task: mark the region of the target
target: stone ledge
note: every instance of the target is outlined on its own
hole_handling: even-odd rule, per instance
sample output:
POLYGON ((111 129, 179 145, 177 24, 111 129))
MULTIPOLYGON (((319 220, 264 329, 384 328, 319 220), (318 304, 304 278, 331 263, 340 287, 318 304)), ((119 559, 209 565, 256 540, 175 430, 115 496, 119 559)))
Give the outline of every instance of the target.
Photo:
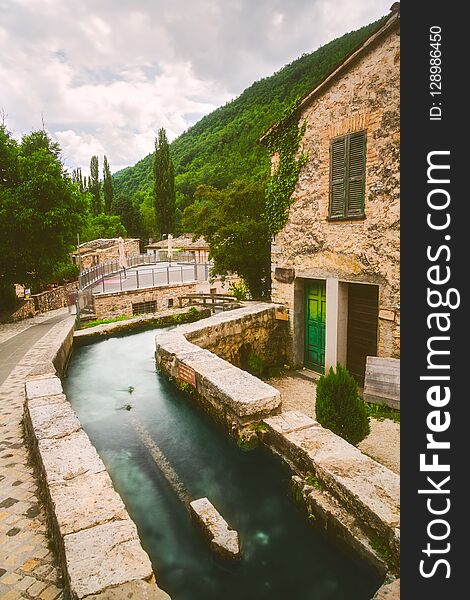
POLYGON ((125 600, 133 595, 144 600, 168 600, 169 596, 157 587, 149 558, 140 543, 135 525, 131 520, 120 497, 114 489, 110 477, 64 394, 55 370, 64 370, 70 351, 73 329, 73 319, 68 319, 54 327, 41 345, 36 366, 25 378, 25 403, 24 410, 26 438, 39 471, 39 483, 45 498, 48 521, 58 553, 60 564, 71 599, 91 598, 125 600))
POLYGON ((131 520, 127 519, 98 526, 65 536, 64 541, 65 551, 67 558, 67 568, 71 591, 79 598, 84 598, 92 594, 100 593, 110 588, 136 580, 152 580, 153 574, 150 559, 141 546, 135 525, 131 520))
POLYGON ((192 515, 203 530, 205 534, 209 539, 212 547, 216 553, 225 558, 236 559, 240 558, 240 550, 239 546, 238 533, 230 528, 227 523, 208 499, 204 497, 190 502, 190 510, 192 515))
POLYGON ((260 303, 246 306, 235 310, 217 314, 200 322, 180 326, 177 330, 158 335, 156 339, 156 360, 159 368, 177 381, 182 381, 180 367, 188 369, 193 375, 196 389, 201 398, 214 408, 216 412, 222 411, 235 429, 250 421, 258 420, 264 416, 279 412, 281 404, 280 392, 276 389, 204 348, 205 342, 223 336, 224 327, 228 325, 235 336, 241 334, 244 327, 248 327, 255 322, 263 322, 275 317, 275 311, 280 306, 272 304, 260 303))
POLYGON ((396 579, 390 583, 387 583, 382 586, 373 597, 373 600, 400 600, 400 580, 396 579))
POLYGON ((370 531, 389 546, 395 557, 399 557, 399 519, 400 507, 399 476, 362 453, 358 449, 312 420, 309 427, 307 419, 300 419, 301 413, 295 411, 264 419, 264 424, 268 427, 265 442, 274 449, 301 473, 313 473, 353 516, 358 519, 366 530, 370 531))

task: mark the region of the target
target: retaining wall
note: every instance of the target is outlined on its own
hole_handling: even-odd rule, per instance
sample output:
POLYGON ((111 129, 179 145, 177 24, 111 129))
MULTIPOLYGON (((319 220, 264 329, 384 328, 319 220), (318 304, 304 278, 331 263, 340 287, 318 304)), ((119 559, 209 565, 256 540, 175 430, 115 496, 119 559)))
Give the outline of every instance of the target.
POLYGON ((163 286, 133 290, 104 293, 93 293, 94 312, 97 319, 107 318, 124 315, 133 315, 132 303, 136 303, 156 301, 156 310, 162 310, 168 308, 169 300, 173 300, 173 304, 176 306, 178 302, 178 297, 197 292, 197 284, 195 281, 194 283, 172 284, 168 286, 163 286))
MULTIPOLYGON (((285 326, 285 321, 275 319, 280 307, 272 304, 261 303, 247 305, 242 308, 217 314, 201 322, 182 326, 175 330, 156 335, 156 358, 157 366, 181 386, 195 394, 199 403, 219 421, 228 425, 229 431, 239 436, 244 427, 266 416, 280 411, 281 403, 279 391, 247 372, 230 363, 225 358, 240 362, 242 348, 248 344, 262 358, 268 350, 274 352, 275 341, 279 339, 285 326)), ((283 351, 282 345, 277 345, 281 356, 283 351)))
POLYGON ((54 327, 49 337, 50 343, 42 346, 37 358, 37 365, 26 375, 24 416, 26 439, 31 451, 39 477, 39 485, 45 501, 49 527, 57 550, 65 584, 72 599, 139 598, 151 600, 168 600, 169 596, 157 587, 149 557, 141 546, 135 525, 129 516, 120 497, 114 489, 110 477, 63 392, 59 375, 64 372, 72 344, 74 319, 68 319, 54 327))

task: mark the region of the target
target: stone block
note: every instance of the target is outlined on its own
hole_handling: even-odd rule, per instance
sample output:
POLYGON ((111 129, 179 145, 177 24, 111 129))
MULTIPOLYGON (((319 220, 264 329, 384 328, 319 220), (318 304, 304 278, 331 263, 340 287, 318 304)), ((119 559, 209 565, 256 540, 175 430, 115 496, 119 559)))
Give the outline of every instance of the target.
POLYGON ((240 558, 240 551, 238 537, 238 533, 230 528, 227 523, 208 499, 204 497, 193 501, 190 504, 191 513, 210 541, 212 547, 221 557, 235 559, 240 558))
POLYGON ((293 282, 295 278, 295 269, 291 268, 275 267, 274 272, 274 278, 281 283, 285 283, 289 284, 293 282))
POLYGON ((70 480, 85 473, 98 473, 105 470, 105 468, 95 449, 84 431, 80 431, 59 439, 47 439, 39 440, 38 444, 40 456, 47 479, 49 485, 60 483, 70 480))
MULTIPOLYGON (((64 537, 64 542, 68 574, 72 596, 80 599, 95 594, 100 594, 109 589, 138 580, 152 580, 153 572, 149 557, 141 547, 136 528, 133 522, 129 520, 123 520, 96 526, 64 537)), ((98 596, 102 598, 111 596, 98 596)))
POLYGON ((43 396, 51 396, 57 394, 62 394, 63 391, 60 379, 56 376, 46 376, 28 379, 25 384, 26 396, 28 400, 43 396))
MULTIPOLYGON (((60 402, 56 403, 47 403, 37 407, 28 406, 31 423, 37 440, 45 439, 60 438, 79 431, 81 427, 79 420, 68 402, 60 402)), ((47 398, 55 398, 53 396, 47 398)))
POLYGON ((146 581, 138 580, 119 585, 119 587, 113 588, 109 588, 98 594, 87 596, 87 600, 171 600, 169 595, 161 589, 152 581, 148 582, 146 581))
POLYGON ((203 376, 202 391, 217 399, 232 410, 237 416, 242 417, 271 413, 280 407, 281 400, 279 391, 245 371, 232 366, 230 370, 212 371, 203 376))
POLYGON ((87 472, 74 478, 48 487, 53 507, 59 527, 62 536, 108 522, 118 520, 125 520, 128 516, 124 505, 120 497, 114 489, 110 478, 106 470, 98 473, 87 472))
POLYGON ((281 434, 285 434, 305 429, 318 423, 300 411, 288 411, 276 416, 266 418, 264 421, 267 425, 281 434))
POLYGON ((57 394, 50 396, 42 396, 29 400, 27 404, 29 410, 38 408, 39 407, 48 406, 61 403, 68 402, 66 396, 63 394, 57 394))

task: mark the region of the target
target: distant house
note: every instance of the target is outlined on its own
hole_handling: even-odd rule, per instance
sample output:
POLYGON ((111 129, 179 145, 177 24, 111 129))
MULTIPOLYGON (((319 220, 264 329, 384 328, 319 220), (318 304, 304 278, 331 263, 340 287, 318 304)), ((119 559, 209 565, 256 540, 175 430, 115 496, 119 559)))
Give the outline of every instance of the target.
MULTIPOLYGON (((171 246, 173 252, 182 252, 191 254, 195 262, 202 263, 208 262, 209 258, 209 246, 203 237, 200 237, 193 241, 194 234, 186 233, 172 239, 171 246)), ((155 254, 160 253, 162 257, 166 258, 166 252, 168 248, 168 240, 166 239, 157 242, 146 245, 146 250, 148 254, 155 254)))
MULTIPOLYGON (((312 90, 300 103, 300 123, 306 122, 306 130, 301 144, 308 155, 293 195, 287 223, 272 242, 272 299, 289 307, 292 336, 291 356, 294 362, 320 373, 339 362, 347 367, 362 385, 364 377, 366 356, 399 357, 400 349, 399 330, 400 317, 399 304, 400 217, 399 210, 399 141, 400 137, 399 86, 400 69, 399 4, 395 3, 389 18, 312 90)), ((272 156, 273 170, 277 167, 279 156, 272 156)))
MULTIPOLYGON (((118 238, 113 238, 109 239, 98 239, 83 243, 78 247, 77 251, 71 255, 73 263, 80 266, 84 270, 99 264, 114 260, 119 258, 119 245, 118 238)), ((124 240, 124 248, 127 257, 138 255, 140 251, 140 240, 135 238, 129 238, 124 240)))

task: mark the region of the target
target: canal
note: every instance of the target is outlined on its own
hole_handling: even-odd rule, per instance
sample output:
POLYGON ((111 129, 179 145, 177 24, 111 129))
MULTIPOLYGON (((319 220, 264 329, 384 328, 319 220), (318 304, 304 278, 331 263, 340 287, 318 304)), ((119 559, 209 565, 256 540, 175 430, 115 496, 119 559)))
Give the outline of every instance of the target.
POLYGON ((154 362, 155 330, 111 339, 74 349, 64 384, 65 391, 83 426, 100 455, 139 532, 142 544, 150 556, 160 586, 177 600, 369 600, 381 583, 376 575, 328 542, 310 526, 296 508, 288 494, 289 475, 267 451, 259 448, 248 452, 243 450, 188 401, 187 397, 163 376, 156 372, 154 362), (238 563, 225 563, 214 555, 203 535, 189 516, 186 501, 207 496, 231 526, 239 532, 242 558, 238 563))

